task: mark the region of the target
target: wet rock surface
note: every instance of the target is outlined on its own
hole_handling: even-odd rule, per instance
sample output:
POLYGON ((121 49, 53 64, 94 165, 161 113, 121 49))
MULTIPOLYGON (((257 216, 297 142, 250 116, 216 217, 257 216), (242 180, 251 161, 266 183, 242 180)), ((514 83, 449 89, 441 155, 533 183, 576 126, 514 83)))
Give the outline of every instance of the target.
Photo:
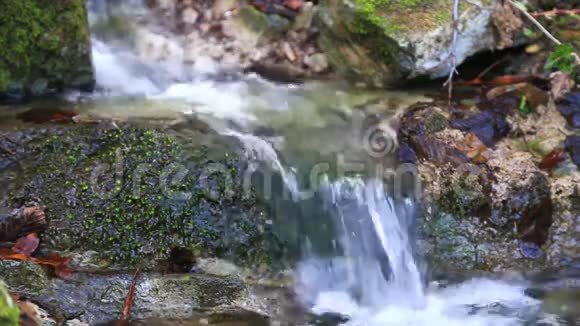
MULTIPOLYGON (((316 23, 317 4, 307 1, 296 7, 287 5, 285 1, 236 1, 222 0, 194 2, 170 0, 172 1, 147 1, 147 10, 153 14, 154 19, 141 19, 140 23, 120 26, 115 22, 126 20, 123 16, 134 15, 129 9, 111 9, 119 13, 102 15, 96 26, 97 31, 120 28, 129 30, 123 34, 134 35, 134 45, 139 56, 148 62, 165 62, 185 64, 204 73, 254 72, 274 81, 293 82, 327 76, 331 70, 325 55, 320 49, 317 42, 318 29, 316 23)), ((115 32, 97 34, 106 39, 115 38, 115 32)), ((119 7, 114 4, 108 4, 113 8, 119 7)))
POLYGON ((567 168, 574 158, 571 154, 558 161, 556 172, 547 173, 539 168, 542 157, 552 149, 569 144, 574 136, 565 137, 556 126, 564 121, 555 107, 538 107, 535 118, 514 111, 500 114, 490 110, 485 103, 480 104, 481 109, 475 108, 458 112, 443 105, 426 103, 413 106, 401 117, 398 139, 400 143, 399 158, 402 162, 415 162, 424 187, 422 233, 421 247, 430 267, 435 271, 442 269, 448 271, 474 270, 495 271, 510 269, 540 270, 548 266, 567 266, 578 260, 578 234, 576 228, 580 214, 576 201, 577 170, 567 168), (528 133, 527 147, 521 147, 521 131, 528 133), (542 154, 535 154, 532 145, 538 150, 544 147, 542 154), (482 143, 469 144, 481 136, 482 143))
POLYGON ((245 168, 234 150, 229 150, 227 144, 213 144, 212 149, 202 143, 158 130, 125 125, 120 127, 109 122, 97 125, 82 125, 18 131, 8 136, 14 139, 23 139, 20 148, 25 158, 19 163, 26 167, 20 177, 22 182, 3 191, 3 207, 16 208, 34 203, 46 206, 48 229, 41 237, 46 250, 69 251, 96 250, 102 259, 113 262, 142 260, 146 257, 155 261, 163 261, 169 258, 173 249, 184 248, 192 251, 195 256, 220 256, 256 264, 269 264, 280 249, 276 239, 267 228, 267 207, 261 205, 249 189, 243 192, 241 174, 245 168))
POLYGON ((135 269, 140 266, 144 271, 138 279, 132 318, 136 320, 164 320, 196 318, 214 323, 231 320, 247 322, 252 325, 267 324, 269 316, 277 316, 278 310, 293 301, 277 292, 287 292, 286 285, 277 286, 272 290, 256 292, 256 280, 267 271, 274 271, 281 267, 284 248, 271 229, 267 205, 256 198, 252 188, 242 188, 242 174, 247 163, 239 157, 234 145, 206 130, 183 134, 153 126, 104 121, 97 123, 73 125, 69 124, 37 126, 4 133, 7 143, 16 143, 15 152, 2 154, 21 167, 17 182, 2 190, 2 206, 9 216, 19 216, 17 206, 44 205, 48 228, 40 234, 41 245, 35 256, 41 257, 53 252, 72 257, 70 265, 75 271, 69 279, 56 278, 51 271, 29 261, 0 260, 0 277, 7 283, 10 290, 36 302, 60 323, 67 321, 93 324, 104 323, 119 317, 135 269), (230 263, 215 257, 227 258, 230 263))
MULTIPOLYGON (((449 73, 451 67, 448 48, 452 36, 452 2, 444 1, 390 1, 380 2, 361 0, 352 1, 334 0, 324 0, 320 4, 321 30, 321 45, 329 60, 338 71, 374 86, 395 85, 407 79, 420 76, 441 77, 449 73)), ((474 1, 466 4, 460 8, 459 29, 455 58, 460 62, 477 52, 497 48, 504 48, 518 44, 517 33, 523 23, 516 12, 508 6, 502 7, 491 1, 474 1)))

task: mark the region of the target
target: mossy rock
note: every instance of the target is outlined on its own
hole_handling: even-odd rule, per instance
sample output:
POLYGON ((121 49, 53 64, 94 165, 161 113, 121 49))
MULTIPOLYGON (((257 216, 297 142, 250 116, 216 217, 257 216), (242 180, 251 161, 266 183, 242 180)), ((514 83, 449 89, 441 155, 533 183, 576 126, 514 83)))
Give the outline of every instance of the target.
POLYGON ((281 256, 281 246, 268 224, 268 207, 254 196, 253 189, 242 186, 245 164, 226 142, 206 144, 201 140, 208 137, 200 133, 184 137, 156 129, 126 125, 117 127, 109 122, 95 126, 82 125, 41 130, 27 131, 34 140, 24 144, 24 151, 34 159, 25 175, 23 186, 11 194, 8 206, 16 207, 36 201, 46 206, 49 228, 42 236, 42 243, 60 251, 97 251, 102 259, 117 262, 149 262, 147 267, 152 267, 155 261, 167 259, 174 248, 184 248, 190 250, 197 256, 223 257, 248 266, 269 265, 281 256))
POLYGON ((0 6, 0 98, 7 96, 21 98, 25 96, 38 96, 65 88, 90 88, 94 83, 88 22, 84 0, 57 0, 51 1, 29 0, 2 0, 0 6))
POLYGON ((48 278, 42 267, 30 261, 22 261, 0 260, 0 279, 4 281, 12 291, 32 295, 37 295, 45 291, 48 286, 48 278))
MULTIPOLYGON (((321 0, 319 14, 322 23, 320 45, 327 55, 331 64, 340 72, 353 79, 363 81, 373 86, 396 86, 411 78, 427 76, 433 78, 440 77, 448 74, 451 68, 449 62, 449 45, 451 41, 452 11, 453 2, 444 0, 321 0)), ((459 25, 461 31, 457 46, 456 56, 458 64, 472 54, 494 47, 496 41, 491 24, 491 14, 494 2, 490 0, 479 0, 475 2, 461 3, 459 25)))

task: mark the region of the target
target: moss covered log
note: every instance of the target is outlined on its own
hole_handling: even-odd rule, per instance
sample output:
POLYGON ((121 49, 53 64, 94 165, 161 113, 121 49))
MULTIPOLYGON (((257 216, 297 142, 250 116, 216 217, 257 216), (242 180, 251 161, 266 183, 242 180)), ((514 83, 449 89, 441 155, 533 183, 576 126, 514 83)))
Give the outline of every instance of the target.
POLYGON ((84 0, 1 0, 0 5, 0 98, 8 96, 19 98, 26 96, 38 96, 69 87, 76 88, 90 88, 93 84, 93 73, 91 59, 89 29, 86 9, 84 0))

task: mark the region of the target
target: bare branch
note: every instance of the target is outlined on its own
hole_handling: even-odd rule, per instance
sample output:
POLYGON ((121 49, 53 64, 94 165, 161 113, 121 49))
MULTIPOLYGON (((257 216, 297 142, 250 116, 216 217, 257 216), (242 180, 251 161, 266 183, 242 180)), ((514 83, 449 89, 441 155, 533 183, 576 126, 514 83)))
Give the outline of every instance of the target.
POLYGON ((453 7, 453 33, 450 48, 451 69, 447 80, 443 86, 448 86, 448 99, 451 103, 453 88, 453 77, 457 72, 456 68, 457 64, 456 52, 455 54, 459 30, 458 32, 459 26, 459 4, 460 0, 454 0, 453 7))
POLYGON ((511 5, 520 11, 533 23, 551 40, 557 45, 561 45, 562 43, 556 38, 528 12, 523 4, 518 1, 508 0, 507 0, 511 5))

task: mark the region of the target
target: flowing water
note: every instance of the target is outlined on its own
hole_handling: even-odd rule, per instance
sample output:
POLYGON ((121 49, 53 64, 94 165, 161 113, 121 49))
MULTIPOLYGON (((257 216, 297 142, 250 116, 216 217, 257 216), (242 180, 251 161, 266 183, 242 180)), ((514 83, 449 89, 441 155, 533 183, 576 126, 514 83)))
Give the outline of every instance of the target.
MULTIPOLYGON (((425 267, 415 249, 416 196, 395 195, 397 188, 385 185, 383 176, 374 172, 396 167, 390 154, 396 143, 390 123, 398 108, 425 98, 421 92, 372 92, 349 88, 346 84, 314 82, 298 85, 271 83, 258 77, 220 68, 214 61, 200 60, 193 65, 185 64, 171 55, 171 49, 182 45, 179 37, 161 33, 155 38, 148 37, 149 50, 142 52, 141 38, 151 25, 138 1, 131 1, 125 13, 138 31, 129 39, 98 37, 96 31, 93 40, 93 53, 98 89, 93 95, 70 94, 68 99, 78 101, 79 110, 93 116, 120 119, 139 119, 179 121, 193 117, 202 120, 218 133, 239 140, 256 170, 265 168, 281 176, 282 188, 289 194, 276 211, 291 225, 299 224, 301 261, 296 268, 296 293, 303 304, 317 314, 336 313, 344 316, 346 325, 558 325, 559 318, 542 311, 542 302, 524 295, 528 283, 522 279, 511 280, 478 278, 442 287, 426 281, 425 267), (370 112, 361 112, 359 105, 378 99, 388 99, 392 109, 381 117, 384 145, 391 149, 379 156, 366 146, 365 116, 370 112), (331 168, 318 170, 317 180, 308 179, 317 162, 330 163, 331 168), (146 54, 162 47, 167 53, 163 59, 151 60, 146 54), (363 167, 347 173, 339 172, 354 159, 363 167)), ((109 15, 103 1, 93 1, 91 19, 94 26, 109 15)), ((277 201, 283 196, 262 189, 266 198, 277 201)), ((117 7, 116 13, 125 12, 117 7)))
MULTIPOLYGON (((557 324, 557 318, 541 311, 541 302, 524 295, 526 280, 474 279, 446 287, 426 286, 424 268, 414 251, 415 196, 395 196, 396 189, 386 187, 383 176, 373 172, 395 167, 390 154, 396 143, 389 121, 396 115, 396 109, 424 98, 422 93, 376 93, 357 90, 335 83, 309 83, 301 85, 273 84, 258 77, 220 69, 219 64, 206 60, 199 60, 193 65, 186 65, 171 56, 171 48, 182 46, 178 37, 164 36, 149 42, 148 49, 163 48, 167 53, 163 60, 149 60, 147 53, 139 52, 141 39, 137 37, 128 42, 93 39, 93 54, 99 92, 90 102, 95 114, 114 116, 181 119, 183 115, 193 115, 204 120, 218 133, 239 139, 255 169, 268 169, 280 174, 284 191, 288 193, 286 205, 277 212, 298 223, 323 225, 327 232, 317 232, 320 228, 305 228, 304 238, 300 238, 302 257, 295 271, 297 278, 296 292, 300 300, 316 314, 337 313, 345 316, 345 323, 351 325, 491 325, 557 324), (359 105, 378 98, 390 98, 391 113, 381 115, 384 146, 389 147, 377 157, 374 147, 366 147, 365 112, 362 118, 355 113, 359 105), (305 167, 312 169, 313 163, 330 155, 346 161, 355 159, 366 167, 353 173, 321 173, 321 178, 307 182, 310 190, 304 190, 305 167), (293 216, 297 206, 302 210, 301 216, 293 216), (268 133, 258 132, 265 129, 273 129, 268 133)), ((274 201, 280 196, 267 191, 263 194, 274 201)), ((132 16, 147 15, 138 11, 132 16)), ((95 15, 93 20, 107 16, 95 15)))

